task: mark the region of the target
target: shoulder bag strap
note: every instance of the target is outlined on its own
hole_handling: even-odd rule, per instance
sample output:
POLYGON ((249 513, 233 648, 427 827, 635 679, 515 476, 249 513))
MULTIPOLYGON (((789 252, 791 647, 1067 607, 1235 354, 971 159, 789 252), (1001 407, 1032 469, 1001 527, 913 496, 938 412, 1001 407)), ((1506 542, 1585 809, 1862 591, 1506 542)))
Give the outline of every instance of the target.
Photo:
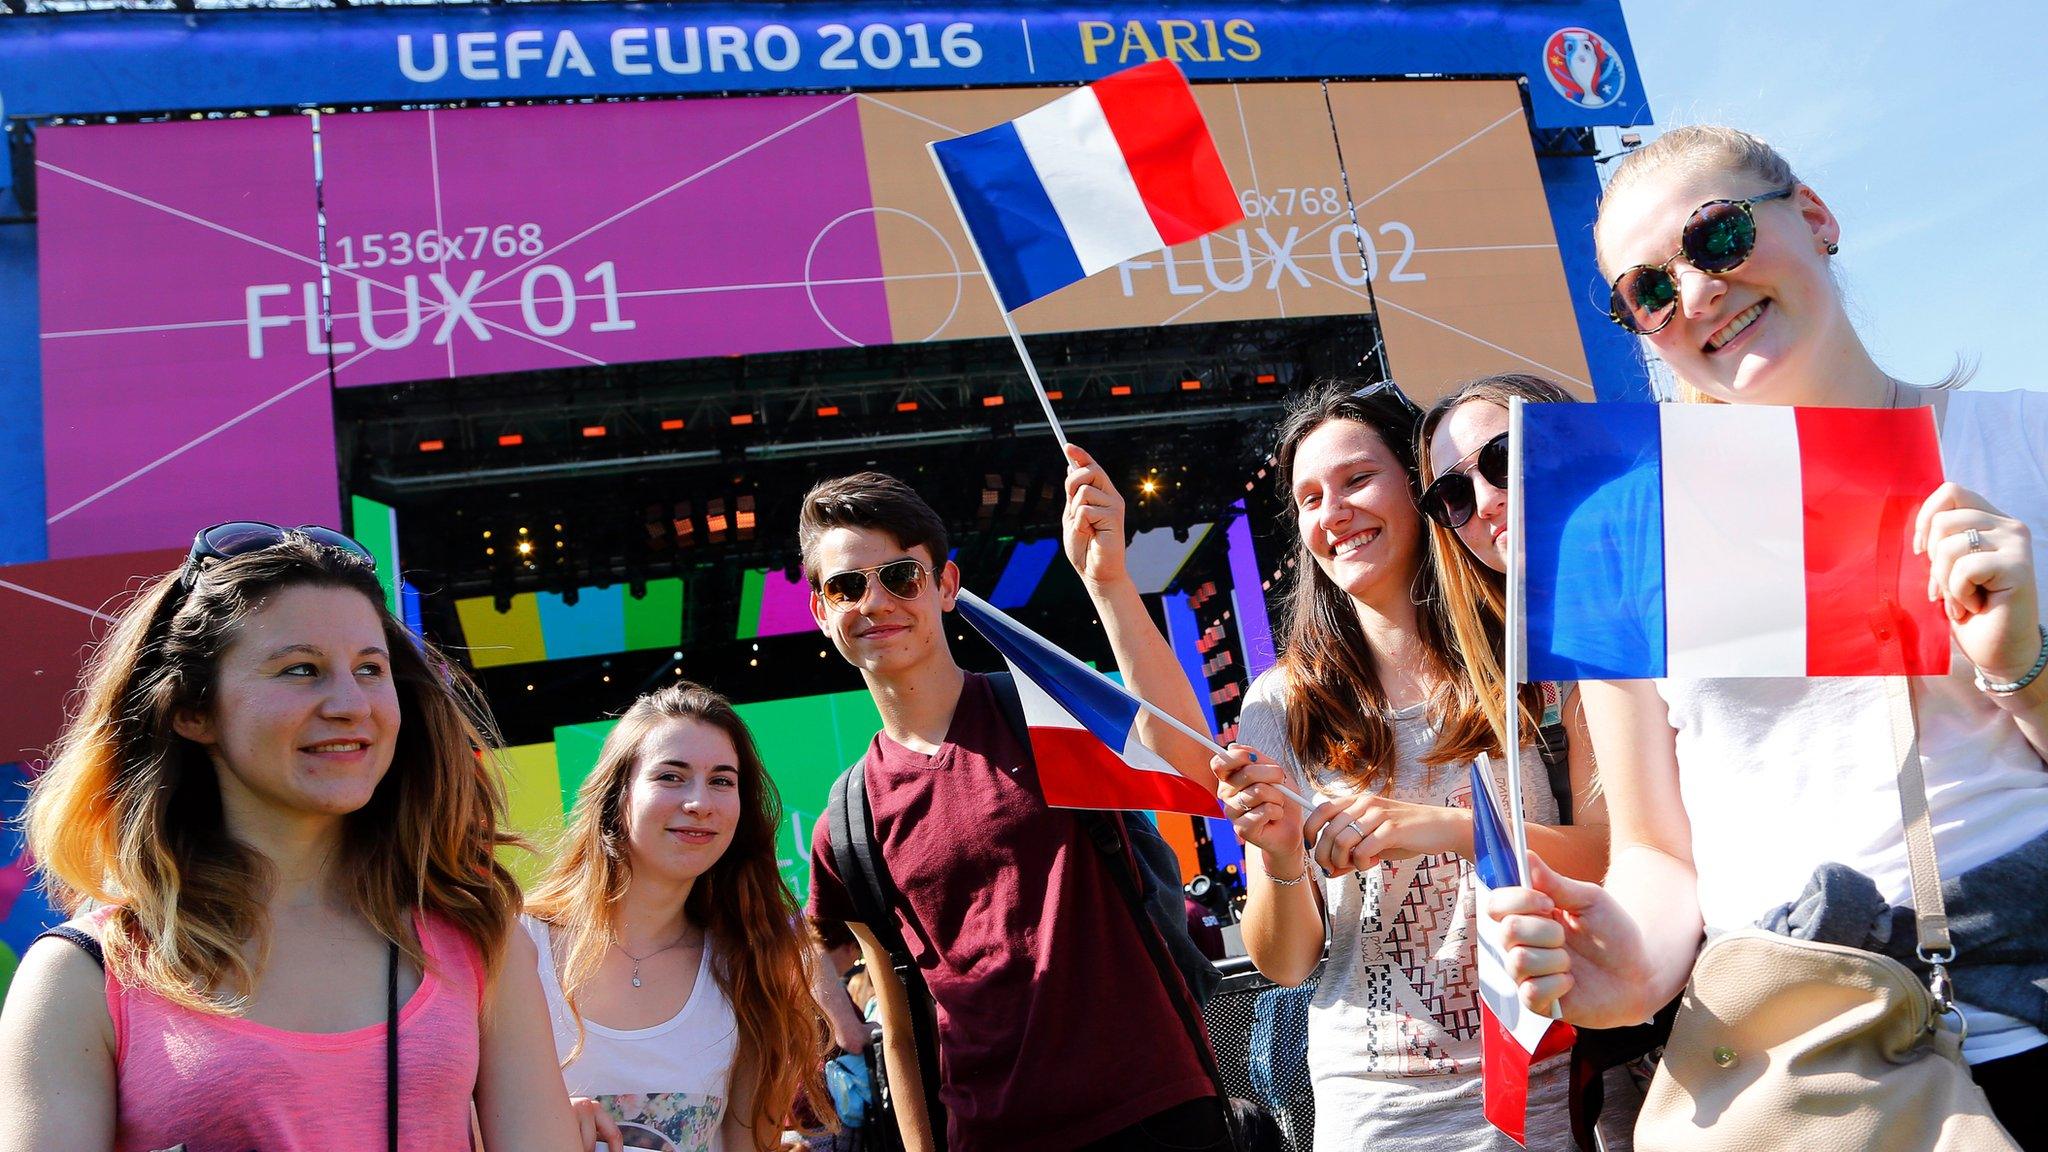
POLYGON ((1955 953, 1948 926, 1939 868, 1931 831, 1931 818, 1918 742, 1911 678, 1895 676, 1886 678, 1894 747, 1898 763, 1897 780, 1916 917, 1918 955, 1936 969, 1936 997, 1944 1001, 1940 1006, 1946 1009, 1946 964, 1953 961, 1955 953))

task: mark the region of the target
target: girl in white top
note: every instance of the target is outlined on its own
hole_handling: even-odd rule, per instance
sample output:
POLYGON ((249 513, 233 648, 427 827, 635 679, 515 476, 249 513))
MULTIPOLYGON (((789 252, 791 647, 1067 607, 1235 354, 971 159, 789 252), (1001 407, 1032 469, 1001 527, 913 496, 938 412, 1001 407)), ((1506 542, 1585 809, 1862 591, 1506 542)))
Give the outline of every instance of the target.
MULTIPOLYGON (((1489 1124, 1482 1111, 1469 763, 1499 746, 1450 636, 1415 500, 1416 409, 1396 392, 1324 385, 1297 399, 1279 435, 1278 473, 1297 528, 1296 570, 1280 662, 1254 683, 1240 717, 1240 744, 1212 763, 1252 866, 1243 938, 1260 972, 1284 986, 1300 984, 1316 969, 1329 930, 1329 957, 1310 1007, 1308 1059, 1316 1103, 1315 1147, 1325 1151, 1508 1152, 1516 1144, 1489 1124), (1279 793, 1281 783, 1334 797, 1306 815, 1279 793)), ((1556 828, 1556 802, 1540 770, 1524 779, 1531 838, 1575 874, 1598 877, 1605 862, 1605 830, 1596 825, 1556 828)), ((1527 1127, 1531 1148, 1569 1148, 1565 1063, 1558 1059, 1532 1074, 1527 1127)))
POLYGON ((799 1085, 822 1101, 822 1051, 794 898, 781 879, 774 851, 781 804, 744 724, 724 697, 695 684, 679 683, 638 699, 620 718, 578 794, 560 852, 529 898, 526 925, 536 942, 559 1057, 589 1145, 601 1139, 610 1146, 681 1152, 759 1152, 776 1147, 799 1085))
MULTIPOLYGON (((1938 858, 1950 878, 2048 833, 2048 678, 2005 692, 2035 670, 2045 641, 2038 609, 2044 558, 2028 527, 2048 527, 2048 406, 2029 394, 1927 391, 1898 382, 1877 366, 1851 325, 1829 267, 1844 231, 1827 205, 1760 139, 1722 127, 1673 130, 1622 163, 1607 190, 1595 234, 1603 269, 1616 278, 1616 322, 1646 337, 1680 382, 1681 400, 1751 404, 1936 408, 1948 481, 1920 509, 1915 546, 1932 561, 1929 595, 1944 601, 1959 659, 1952 675, 1915 680, 1921 746, 1938 858)), ((1613 860, 1604 889, 1534 870, 1535 887, 1495 894, 1526 1002, 1544 1011, 1561 999, 1566 1019, 1600 1028, 1638 1022, 1680 992, 1704 929, 1742 928, 1798 896, 1817 863, 1840 862, 1869 875, 1895 906, 1910 902, 1883 682, 1876 678, 1583 683, 1581 690, 1613 818, 1613 860)), ((1964 1052, 2001 1119, 2026 1143, 2016 1118, 2032 1114, 2047 1038, 2030 1025, 1966 1007, 1971 1026, 1964 1052)))

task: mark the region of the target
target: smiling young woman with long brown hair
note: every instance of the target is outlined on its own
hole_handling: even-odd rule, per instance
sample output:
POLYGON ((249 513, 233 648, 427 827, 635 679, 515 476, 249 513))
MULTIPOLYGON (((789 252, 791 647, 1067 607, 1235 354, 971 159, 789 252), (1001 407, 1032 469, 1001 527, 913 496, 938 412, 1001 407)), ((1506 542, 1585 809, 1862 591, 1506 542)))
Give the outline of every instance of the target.
POLYGON ((530 894, 528 926, 536 944, 565 1075, 591 1133, 605 1130, 599 1112, 619 1127, 626 1145, 687 1152, 747 1152, 775 1147, 800 1084, 812 1101, 829 1100, 822 1081, 823 1025, 810 993, 806 937, 775 857, 781 801, 744 723, 725 697, 696 684, 678 683, 637 699, 608 735, 594 769, 581 785, 558 855, 530 894))
POLYGON ((0 1150, 146 1150, 181 1145, 191 1152, 404 1148, 458 1152, 470 1146, 472 1106, 490 1148, 571 1152, 576 1134, 558 1071, 549 1063, 544 1009, 526 935, 512 930, 518 890, 500 864, 502 800, 482 713, 467 682, 387 612, 371 559, 358 543, 325 529, 233 523, 201 532, 186 563, 145 590, 122 615, 85 670, 82 702, 32 791, 24 823, 42 880, 76 919, 27 951, 0 1021, 0 1150))

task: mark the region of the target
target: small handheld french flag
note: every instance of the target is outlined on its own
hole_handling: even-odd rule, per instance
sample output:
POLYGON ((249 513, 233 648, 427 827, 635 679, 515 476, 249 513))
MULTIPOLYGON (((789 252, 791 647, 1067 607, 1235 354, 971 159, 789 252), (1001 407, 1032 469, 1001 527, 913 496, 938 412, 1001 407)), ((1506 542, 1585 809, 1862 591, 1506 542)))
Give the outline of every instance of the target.
POLYGON ((1007 124, 930 145, 1006 312, 1133 257, 1200 237, 1243 218, 1243 210, 1187 82, 1172 61, 1160 60, 1123 71, 1078 89, 1007 124))
POLYGON ((1940 604, 1928 600, 1929 561, 1911 549, 1918 509, 1943 479, 1932 411, 1796 408, 1742 404, 1518 404, 1522 571, 1526 600, 1527 679, 1554 680, 1702 677, 1946 675, 1951 661, 1950 631, 1940 604))
POLYGON ((1499 936, 1501 924, 1483 913, 1488 892, 1522 884, 1514 846, 1494 803, 1489 778, 1476 760, 1470 770, 1475 850, 1472 862, 1478 894, 1477 971, 1480 997, 1483 1110, 1488 1121, 1519 1144, 1524 1144, 1530 1068, 1536 1063, 1568 1050, 1576 1039, 1571 1026, 1536 1014, 1521 1005, 1499 936))
POLYGON ((1033 756, 1045 802, 1057 807, 1167 811, 1207 816, 1222 816, 1220 805, 1208 787, 1186 776, 1139 741, 1135 724, 1142 704, 1116 684, 964 589, 955 603, 959 614, 1006 658, 1021 698, 1033 756))

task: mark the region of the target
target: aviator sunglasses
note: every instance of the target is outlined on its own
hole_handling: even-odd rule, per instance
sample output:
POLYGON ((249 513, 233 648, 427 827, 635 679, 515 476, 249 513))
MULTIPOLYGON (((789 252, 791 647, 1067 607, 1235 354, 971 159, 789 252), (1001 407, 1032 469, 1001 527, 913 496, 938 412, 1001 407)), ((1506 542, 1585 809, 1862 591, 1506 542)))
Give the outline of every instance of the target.
POLYGON ((1502 432, 1489 440, 1454 468, 1441 475, 1428 486, 1418 502, 1419 509, 1430 518, 1453 531, 1466 524, 1476 512, 1476 494, 1470 473, 1475 471, 1497 489, 1505 489, 1508 481, 1509 447, 1508 433, 1502 432))
POLYGON ((883 589, 897 599, 914 600, 923 595, 928 568, 920 561, 910 557, 870 568, 846 570, 829 575, 820 583, 820 594, 828 606, 841 611, 852 609, 862 602, 867 593, 871 574, 878 579, 883 589))
POLYGON ((1757 237, 1753 205, 1790 196, 1796 185, 1746 199, 1716 199, 1701 205, 1691 214, 1681 232, 1680 251, 1660 264, 1631 266, 1612 280, 1609 317, 1621 328, 1636 335, 1652 335, 1667 326, 1675 314, 1680 288, 1669 267, 1682 257, 1689 266, 1712 276, 1738 269, 1753 253, 1757 237))
POLYGON ((265 522, 237 521, 213 525, 196 534, 185 564, 186 573, 196 573, 204 562, 226 560, 278 546, 295 534, 315 544, 340 551, 355 557, 374 568, 377 561, 364 545, 338 531, 315 525, 286 528, 265 522))

